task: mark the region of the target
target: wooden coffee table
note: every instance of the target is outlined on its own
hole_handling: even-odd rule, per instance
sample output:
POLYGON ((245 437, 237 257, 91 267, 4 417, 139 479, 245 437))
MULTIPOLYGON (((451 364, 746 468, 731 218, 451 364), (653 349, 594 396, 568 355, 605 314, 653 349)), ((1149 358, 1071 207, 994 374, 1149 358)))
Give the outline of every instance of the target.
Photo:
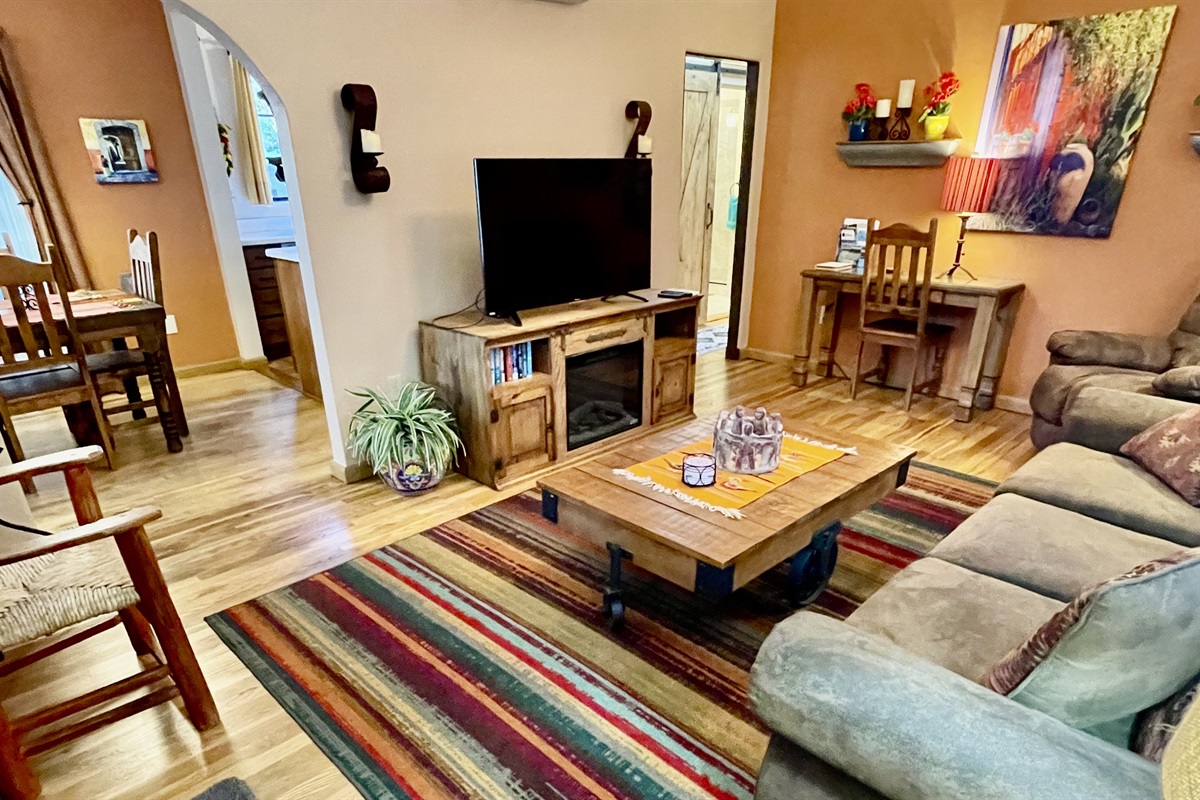
POLYGON ((712 435, 713 419, 700 420, 627 443, 593 460, 552 474, 539 481, 543 516, 609 551, 611 573, 603 595, 612 628, 623 624, 622 568, 627 559, 649 572, 681 587, 715 596, 726 596, 791 556, 790 579, 793 601, 798 607, 812 602, 826 588, 837 559, 837 536, 843 520, 868 508, 904 483, 915 450, 850 435, 821 432, 798 419, 785 417, 785 431, 857 450, 857 455, 850 455, 798 477, 741 509, 744 519, 730 519, 717 512, 703 510, 614 474, 613 469, 628 467, 712 435))

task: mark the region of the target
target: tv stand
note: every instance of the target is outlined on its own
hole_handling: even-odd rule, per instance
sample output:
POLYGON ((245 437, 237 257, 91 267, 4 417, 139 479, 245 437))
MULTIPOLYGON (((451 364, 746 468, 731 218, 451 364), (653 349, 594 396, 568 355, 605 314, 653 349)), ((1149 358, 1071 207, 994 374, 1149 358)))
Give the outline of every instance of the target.
POLYGON ((438 387, 456 414, 466 453, 457 468, 472 479, 498 489, 532 479, 569 464, 588 459, 670 424, 693 418, 694 388, 699 295, 681 298, 662 298, 652 288, 641 303, 610 303, 595 299, 521 311, 522 325, 493 317, 482 320, 471 310, 420 324, 421 371, 423 380, 438 387), (577 384, 574 396, 568 397, 568 376, 581 362, 567 360, 615 348, 640 344, 640 359, 633 360, 642 390, 636 422, 603 438, 571 447, 571 412, 585 406, 577 384), (491 353, 515 345, 527 346, 528 375, 495 382, 491 353))
POLYGON ((626 292, 610 295, 606 295, 600 298, 602 302, 617 298, 628 297, 644 303, 649 302, 648 298, 643 297, 632 293, 633 292, 626 292))

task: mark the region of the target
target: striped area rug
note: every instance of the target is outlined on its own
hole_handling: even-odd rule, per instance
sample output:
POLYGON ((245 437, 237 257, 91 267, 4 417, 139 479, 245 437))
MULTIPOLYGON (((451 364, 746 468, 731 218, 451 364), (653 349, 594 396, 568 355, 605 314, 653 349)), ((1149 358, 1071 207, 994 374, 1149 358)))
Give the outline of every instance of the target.
MULTIPOLYGON (((209 618, 209 624, 360 791, 367 798, 512 798, 548 800, 567 798, 750 798, 767 737, 747 705, 748 669, 771 626, 791 613, 784 602, 785 571, 776 569, 724 601, 709 601, 632 569, 625 630, 610 635, 600 608, 600 590, 608 566, 605 555, 541 519, 539 498, 532 493, 512 498, 209 618)), ((897 571, 916 559, 990 497, 994 484, 927 466, 913 465, 907 485, 844 526, 838 572, 814 608, 835 617, 845 616, 897 571)))

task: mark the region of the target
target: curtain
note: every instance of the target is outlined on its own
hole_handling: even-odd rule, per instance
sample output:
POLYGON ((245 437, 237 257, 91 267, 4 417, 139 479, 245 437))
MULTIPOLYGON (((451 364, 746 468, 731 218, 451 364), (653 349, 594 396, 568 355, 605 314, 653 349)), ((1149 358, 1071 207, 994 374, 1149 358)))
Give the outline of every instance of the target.
POLYGON ((0 168, 29 212, 38 241, 54 244, 67 272, 68 289, 89 288, 93 285, 68 214, 52 175, 43 143, 31 118, 26 113, 27 104, 16 80, 17 70, 12 50, 12 42, 4 31, 0 28, 0 168))
POLYGON ((267 163, 258 118, 256 100, 249 76, 243 64, 231 54, 230 58, 234 85, 237 114, 237 134, 242 180, 249 202, 260 205, 268 205, 273 202, 267 170, 267 163))

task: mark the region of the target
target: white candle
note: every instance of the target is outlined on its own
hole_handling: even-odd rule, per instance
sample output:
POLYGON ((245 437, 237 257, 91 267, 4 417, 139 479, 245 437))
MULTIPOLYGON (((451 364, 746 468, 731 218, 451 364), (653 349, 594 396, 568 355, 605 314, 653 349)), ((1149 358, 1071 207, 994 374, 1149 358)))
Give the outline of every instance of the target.
POLYGON ((652 154, 652 138, 645 135, 638 135, 637 152, 641 155, 647 155, 652 154))
POLYGON ((378 155, 383 153, 381 138, 375 131, 369 130, 364 128, 360 130, 361 136, 361 143, 363 154, 378 155))
POLYGON ((885 99, 878 99, 875 111, 875 118, 886 118, 890 117, 891 111, 891 99, 885 99))
POLYGON ((910 79, 900 81, 896 105, 900 109, 912 108, 915 80, 910 79))

